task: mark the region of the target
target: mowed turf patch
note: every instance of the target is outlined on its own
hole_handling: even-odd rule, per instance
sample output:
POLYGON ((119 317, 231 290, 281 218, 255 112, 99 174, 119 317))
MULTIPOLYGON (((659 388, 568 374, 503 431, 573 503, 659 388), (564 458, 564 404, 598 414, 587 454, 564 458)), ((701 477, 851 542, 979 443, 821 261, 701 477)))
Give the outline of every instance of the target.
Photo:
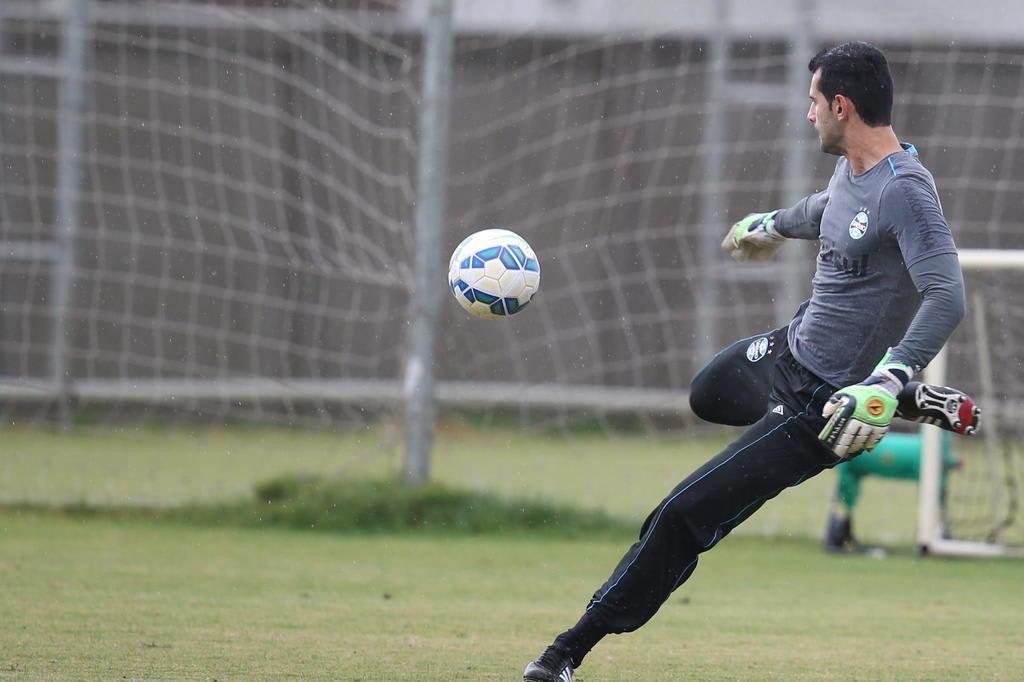
MULTIPOLYGON (((553 635, 572 622, 624 550, 626 541, 391 535, 349 535, 258 529, 198 528, 175 524, 0 512, 0 673, 18 679, 189 679, 512 680, 553 635)), ((584 682, 628 679, 765 680, 1016 680, 1024 666, 1024 637, 1018 625, 1024 604, 1024 564, 1018 562, 920 560, 905 555, 884 559, 825 556, 812 544, 733 537, 703 557, 696 574, 639 633, 614 637, 601 644, 579 673, 584 682)))

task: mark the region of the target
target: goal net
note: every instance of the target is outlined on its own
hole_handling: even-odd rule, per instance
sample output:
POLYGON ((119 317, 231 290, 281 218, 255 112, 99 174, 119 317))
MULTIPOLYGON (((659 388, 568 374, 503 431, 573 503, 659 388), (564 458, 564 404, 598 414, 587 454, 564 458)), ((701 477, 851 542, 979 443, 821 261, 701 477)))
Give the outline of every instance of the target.
MULTIPOLYGON (((1024 437, 1019 416, 1024 408, 1024 370, 1020 364, 1019 334, 1024 333, 1024 307, 1015 297, 1006 295, 1024 285, 1024 256, 1021 252, 964 251, 961 255, 969 293, 968 315, 946 348, 929 369, 929 379, 960 386, 972 393, 983 407, 981 435, 970 439, 957 439, 953 447, 959 467, 945 479, 932 467, 924 466, 918 540, 922 550, 938 554, 987 555, 1024 554, 1024 519, 1020 503, 1024 480, 1024 437)), ((926 447, 926 460, 938 454, 926 447)))
POLYGON ((69 61, 68 26, 73 18, 36 3, 16 3, 0 10, 4 32, 3 91, 3 174, 0 209, 4 261, 0 392, 13 398, 12 409, 47 408, 64 388, 76 403, 130 416, 155 410, 208 420, 233 419, 326 425, 388 410, 399 401, 409 276, 416 139, 417 58, 413 40, 391 19, 396 3, 367 1, 337 11, 311 3, 89 3, 83 58, 69 61), (60 204, 61 156, 79 160, 80 181, 68 206, 60 204), (83 93, 80 111, 70 111, 64 95, 74 69, 79 70, 83 93), (59 128, 69 117, 82 134, 80 149, 65 149, 59 128), (71 265, 62 271, 61 224, 72 221, 71 265), (53 308, 63 282, 68 303, 65 311, 53 308))
MULTIPOLYGON (((59 402, 102 411, 103 419, 178 418, 310 426, 390 422, 401 413, 412 265, 425 0, 91 2, 79 61, 69 52, 67 4, 10 1, 0 6, 0 399, 6 420, 51 419, 59 402), (68 74, 81 73, 82 105, 67 100, 68 74), (80 145, 57 133, 69 126, 81 131, 80 145)), ((877 2, 863 13, 805 0, 743 8, 708 0, 680 18, 677 3, 645 3, 645 12, 585 12, 555 3, 456 3, 446 252, 478 228, 505 227, 524 235, 541 257, 542 288, 527 312, 498 325, 469 318, 452 300, 444 304, 436 369, 441 404, 507 427, 555 430, 586 423, 603 434, 696 427, 686 407, 689 380, 711 354, 733 340, 783 325, 808 292, 815 246, 791 243, 777 263, 736 265, 717 247, 726 225, 748 212, 784 206, 827 183, 833 161, 820 153, 805 116, 808 58, 823 45, 866 36, 887 51, 897 83, 895 129, 916 146, 937 180, 947 218, 962 248, 1020 249, 1024 224, 1019 198, 1024 187, 1024 35, 1013 35, 1018 22, 952 27, 919 16, 913 35, 889 29, 904 23, 897 10, 877 2)), ((967 465, 953 477, 946 503, 950 531, 984 535, 985 522, 966 529, 1001 472, 967 465)), ((985 288, 996 384, 1019 370, 1013 354, 1014 288, 985 288)), ((761 532, 819 534, 829 491, 797 494, 798 521, 779 520, 767 508, 745 526, 761 532)), ((980 355, 954 351, 949 376, 967 372, 980 355)), ((899 539, 913 536, 912 519, 902 506, 888 516, 907 520, 899 539)), ((1016 463, 1020 451, 1012 447, 998 457, 1016 463)), ((1016 499, 1007 487, 998 504, 1016 499)))

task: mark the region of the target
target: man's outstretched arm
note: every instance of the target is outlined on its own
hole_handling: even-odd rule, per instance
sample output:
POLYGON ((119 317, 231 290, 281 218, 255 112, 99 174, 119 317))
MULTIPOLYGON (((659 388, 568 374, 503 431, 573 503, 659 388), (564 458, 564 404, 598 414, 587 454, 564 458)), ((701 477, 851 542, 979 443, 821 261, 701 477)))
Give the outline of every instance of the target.
POLYGON ((820 232, 820 224, 825 207, 828 202, 828 191, 826 190, 806 197, 790 208, 761 213, 749 214, 731 226, 722 243, 722 248, 738 261, 772 259, 786 238, 807 239, 818 239, 820 232))
POLYGON ((792 207, 780 210, 775 215, 775 229, 782 237, 796 239, 817 240, 820 235, 820 223, 829 199, 829 193, 827 189, 804 197, 792 207))

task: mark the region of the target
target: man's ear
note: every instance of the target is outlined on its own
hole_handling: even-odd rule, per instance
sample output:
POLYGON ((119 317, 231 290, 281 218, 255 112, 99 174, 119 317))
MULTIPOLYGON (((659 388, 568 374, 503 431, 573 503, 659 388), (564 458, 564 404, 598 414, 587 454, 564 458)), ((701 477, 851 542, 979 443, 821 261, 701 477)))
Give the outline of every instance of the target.
POLYGON ((833 113, 838 120, 845 120, 849 118, 854 109, 852 101, 844 95, 838 94, 834 98, 832 108, 833 113))

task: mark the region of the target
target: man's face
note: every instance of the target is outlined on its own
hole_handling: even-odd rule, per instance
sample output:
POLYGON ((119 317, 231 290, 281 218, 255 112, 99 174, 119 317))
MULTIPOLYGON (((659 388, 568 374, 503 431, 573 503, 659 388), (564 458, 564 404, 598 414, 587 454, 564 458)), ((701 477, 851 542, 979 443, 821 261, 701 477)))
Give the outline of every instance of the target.
POLYGON ((822 71, 818 69, 812 76, 809 94, 811 102, 807 116, 808 121, 813 125, 819 137, 820 147, 823 152, 840 156, 844 151, 843 142, 843 125, 835 116, 829 102, 819 89, 818 85, 822 71))

